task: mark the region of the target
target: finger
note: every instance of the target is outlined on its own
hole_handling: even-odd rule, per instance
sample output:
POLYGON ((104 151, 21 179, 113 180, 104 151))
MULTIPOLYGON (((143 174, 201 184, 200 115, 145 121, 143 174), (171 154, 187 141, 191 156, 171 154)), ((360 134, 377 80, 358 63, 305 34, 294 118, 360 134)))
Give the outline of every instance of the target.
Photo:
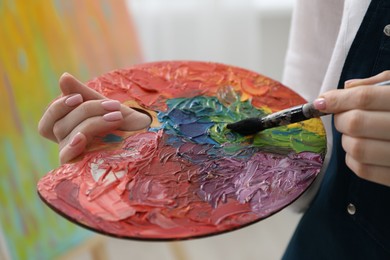
POLYGON ((123 117, 120 111, 115 111, 106 114, 102 116, 91 117, 83 121, 73 129, 71 133, 60 142, 60 150, 68 144, 73 138, 76 134, 80 132, 84 134, 87 140, 87 145, 91 142, 95 136, 99 136, 110 132, 118 128, 123 121, 123 117))
POLYGON ((73 94, 66 96, 62 97, 54 101, 48 108, 45 112, 38 124, 38 132, 43 136, 57 143, 57 139, 53 132, 53 127, 57 121, 64 117, 67 114, 78 106, 83 102, 83 97, 79 94, 73 94))
POLYGON ((370 164, 380 166, 390 167, 390 162, 389 158, 390 152, 390 142, 379 140, 360 138, 351 137, 344 134, 342 137, 342 146, 346 153, 350 156, 355 160, 361 163, 366 164, 370 164))
POLYGON ((314 101, 313 103, 315 107, 323 112, 328 113, 340 113, 346 111, 355 109, 368 110, 386 111, 390 111, 390 86, 378 86, 370 85, 368 86, 365 85, 347 89, 332 90, 322 94, 319 98, 314 101))
POLYGON ((113 100, 89 100, 80 105, 54 124, 53 128, 53 132, 58 141, 60 141, 70 134, 70 132, 85 120, 92 117, 98 116, 102 116, 108 113, 116 111, 120 113, 121 105, 119 101, 113 100))
POLYGON ((384 140, 390 140, 389 131, 390 133, 390 118, 388 112, 371 111, 357 110, 351 110, 349 111, 343 112, 335 115, 334 118, 335 126, 338 131, 344 134, 354 137, 370 138, 384 140))
POLYGON ((390 80, 390 70, 389 70, 368 78, 362 79, 354 79, 346 81, 344 85, 345 88, 352 88, 357 86, 366 85, 372 85, 389 80, 390 80))
POLYGON ((64 73, 60 78, 59 82, 60 88, 63 94, 65 95, 69 95, 74 93, 78 93, 82 95, 84 99, 85 100, 104 99, 105 97, 101 94, 82 83, 69 73, 64 73))
MULTIPOLYGON (((74 77, 68 73, 64 73, 60 79, 60 86, 63 94, 80 93, 83 97, 86 100, 101 99, 105 98, 104 96, 92 89, 88 87, 79 81, 74 77)), ((143 113, 141 113, 129 107, 122 105, 121 107, 121 111, 123 115, 124 119, 123 125, 119 129, 125 131, 130 131, 139 130, 144 128, 151 124, 151 118, 143 113)))
POLYGON ((120 128, 120 130, 127 131, 133 131, 142 129, 148 127, 151 123, 152 122, 151 117, 146 114, 137 111, 131 108, 124 105, 121 106, 121 111, 124 118, 124 122, 122 124, 120 128))
POLYGON ((83 153, 87 145, 87 140, 86 136, 82 133, 78 132, 72 139, 70 143, 66 145, 61 149, 59 155, 61 165, 70 161, 78 156, 83 153))
POLYGON ((376 165, 364 164, 356 160, 348 154, 346 156, 346 163, 349 168, 358 176, 369 181, 384 185, 390 187, 390 168, 388 167, 378 166, 376 165))

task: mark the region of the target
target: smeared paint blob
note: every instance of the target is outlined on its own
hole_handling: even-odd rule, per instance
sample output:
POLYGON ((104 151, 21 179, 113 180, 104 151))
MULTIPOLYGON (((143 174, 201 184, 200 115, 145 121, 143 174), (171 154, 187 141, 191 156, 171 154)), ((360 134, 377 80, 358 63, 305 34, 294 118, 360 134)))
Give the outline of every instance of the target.
POLYGON ((213 63, 191 62, 163 62, 144 64, 129 69, 110 72, 88 84, 110 98, 114 96, 123 102, 137 102, 140 107, 154 116, 151 128, 131 133, 115 133, 114 137, 123 138, 123 143, 114 143, 104 139, 97 139, 94 147, 77 162, 66 164, 52 171, 39 181, 38 190, 42 199, 58 212, 77 223, 101 233, 123 238, 160 240, 185 239, 216 234, 236 229, 258 221, 282 209, 296 199, 312 182, 322 167, 326 144, 323 127, 320 120, 267 130, 254 136, 245 137, 226 129, 226 124, 248 117, 259 116, 305 102, 300 96, 278 83, 261 75, 239 68, 213 63))
POLYGON ((103 137, 103 142, 108 143, 115 142, 113 143, 118 142, 119 142, 123 141, 122 137, 111 133, 108 134, 103 137))

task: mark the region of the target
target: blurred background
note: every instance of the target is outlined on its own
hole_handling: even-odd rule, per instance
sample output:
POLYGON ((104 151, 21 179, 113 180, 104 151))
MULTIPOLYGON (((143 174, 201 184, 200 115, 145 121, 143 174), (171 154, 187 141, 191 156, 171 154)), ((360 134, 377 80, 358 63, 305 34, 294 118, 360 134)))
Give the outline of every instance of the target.
POLYGON ((269 218, 237 231, 213 237, 174 243, 128 241, 100 236, 74 225, 53 212, 41 202, 36 193, 36 183, 46 173, 59 165, 57 146, 39 136, 37 132, 37 124, 47 104, 60 94, 58 87, 58 77, 66 71, 85 81, 112 70, 143 62, 166 60, 193 60, 218 62, 241 67, 281 80, 285 53, 288 39, 293 0, 112 0, 37 0, 33 1, 13 0, 0 0, 0 102, 2 109, 0 135, 0 259, 159 259, 163 260, 178 259, 188 260, 201 259, 279 259, 295 227, 300 216, 286 209, 269 218))

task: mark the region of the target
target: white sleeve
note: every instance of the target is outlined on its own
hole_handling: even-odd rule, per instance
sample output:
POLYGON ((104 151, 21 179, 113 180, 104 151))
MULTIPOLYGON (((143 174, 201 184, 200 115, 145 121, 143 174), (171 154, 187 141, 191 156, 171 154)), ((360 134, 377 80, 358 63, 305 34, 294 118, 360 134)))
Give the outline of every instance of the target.
MULTIPOLYGON (((325 1, 321 0, 296 0, 290 35, 289 47, 288 47, 283 78, 283 83, 287 86, 293 89, 309 101, 313 100, 321 93, 336 88, 342 71, 342 68, 351 45, 371 1, 369 0, 329 0, 325 1)), ((322 118, 327 134, 327 153, 324 163, 324 167, 314 183, 302 197, 294 203, 291 207, 294 211, 304 211, 308 206, 318 189, 327 166, 331 155, 332 143, 331 118, 330 116, 322 118)))
MULTIPOLYGON (((286 57, 282 83, 297 92, 308 101, 314 100, 320 93, 322 86, 332 55, 338 34, 342 17, 344 0, 297 0, 294 7, 288 48, 286 57)), ((331 146, 328 141, 328 151, 322 171, 308 190, 295 202, 289 208, 294 211, 299 212, 305 211, 318 190, 325 169, 330 157, 330 152, 331 146)), ((330 130, 330 122, 328 118, 326 129, 328 133, 330 130)))
POLYGON ((337 37, 340 26, 344 1, 342 0, 296 0, 292 18, 288 50, 287 51, 283 76, 283 83, 297 92, 307 100, 312 100, 318 96, 330 61, 337 37))

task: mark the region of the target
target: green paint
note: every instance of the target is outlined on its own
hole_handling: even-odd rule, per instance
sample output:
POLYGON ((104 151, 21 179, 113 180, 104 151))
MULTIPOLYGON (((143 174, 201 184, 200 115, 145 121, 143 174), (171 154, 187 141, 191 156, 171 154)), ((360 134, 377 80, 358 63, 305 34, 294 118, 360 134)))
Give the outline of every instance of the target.
POLYGON ((261 117, 267 114, 265 109, 260 109, 253 107, 250 101, 241 102, 238 94, 230 95, 229 102, 213 97, 208 97, 200 96, 192 98, 181 98, 168 100, 167 104, 170 110, 178 109, 188 116, 188 118, 182 118, 182 122, 186 125, 186 121, 196 120, 198 122, 213 122, 214 124, 208 131, 209 137, 223 147, 225 152, 234 155, 242 149, 251 146, 257 149, 271 151, 279 153, 300 152, 305 152, 324 153, 326 148, 326 137, 310 131, 299 124, 292 126, 283 126, 265 130, 253 136, 243 136, 237 133, 231 131, 226 128, 226 124, 252 117, 261 117))
POLYGON ((311 152, 319 153, 324 152, 325 148, 326 140, 325 136, 321 136, 315 133, 306 130, 301 128, 289 128, 286 126, 282 126, 277 128, 264 130, 256 135, 253 140, 253 145, 260 147, 271 147, 275 148, 275 150, 279 149, 289 151, 289 150, 297 152, 297 153, 306 151, 311 152))

